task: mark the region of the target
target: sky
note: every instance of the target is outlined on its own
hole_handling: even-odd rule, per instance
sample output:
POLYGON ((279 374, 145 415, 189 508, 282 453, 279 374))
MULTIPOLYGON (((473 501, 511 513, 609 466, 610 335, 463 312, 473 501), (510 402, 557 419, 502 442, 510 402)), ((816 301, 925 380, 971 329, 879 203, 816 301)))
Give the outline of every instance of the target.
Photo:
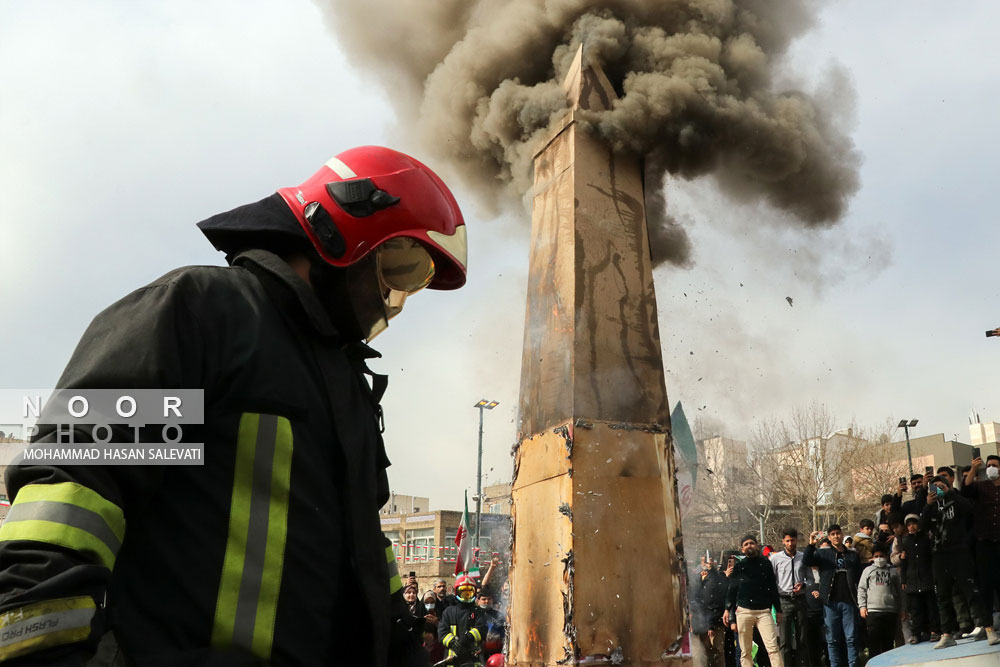
MULTIPOLYGON (((667 184, 668 207, 689 232, 695 249, 693 268, 660 267, 655 276, 668 395, 707 431, 745 439, 755 420, 781 416, 812 401, 826 403, 844 424, 918 418, 917 436, 941 432, 967 442, 969 410, 1000 421, 999 342, 982 334, 1000 325, 996 272, 1000 227, 995 224, 1000 64, 993 51, 1000 6, 985 2, 964 3, 960 12, 943 11, 939 3, 880 4, 851 0, 828 4, 781 65, 789 83, 814 91, 831 69, 844 73, 848 88, 816 93, 854 97, 850 133, 863 156, 862 187, 842 224, 820 232, 789 231, 773 210, 728 201, 708 179, 667 184)), ((355 145, 384 144, 422 157, 404 117, 396 117, 375 74, 353 68, 313 2, 40 2, 0 4, 0 313, 0 388, 52 387, 91 317, 120 297, 180 265, 224 263, 195 227, 195 222, 305 180, 330 156, 355 145)), ((430 497, 432 509, 459 509, 465 489, 475 492, 479 398, 501 403, 484 417, 484 484, 510 480, 516 431, 530 216, 523 208, 486 215, 471 193, 454 186, 469 227, 469 283, 458 292, 421 292, 373 343, 384 355, 375 368, 390 375, 385 432, 393 491, 430 497)))

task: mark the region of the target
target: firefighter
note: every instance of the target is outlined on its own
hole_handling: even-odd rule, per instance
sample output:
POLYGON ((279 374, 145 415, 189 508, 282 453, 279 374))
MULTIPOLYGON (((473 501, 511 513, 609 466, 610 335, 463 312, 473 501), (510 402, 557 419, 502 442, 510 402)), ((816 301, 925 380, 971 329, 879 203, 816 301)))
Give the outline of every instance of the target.
POLYGON ((467 574, 462 574, 457 577, 454 587, 456 603, 446 609, 439 623, 438 634, 441 641, 449 651, 446 660, 450 660, 449 664, 459 667, 465 665, 482 665, 482 643, 487 634, 488 620, 485 610, 476 604, 477 587, 474 579, 467 574))
MULTIPOLYGON (((96 651, 129 665, 373 665, 427 663, 418 632, 407 621, 395 559, 380 529, 377 510, 389 499, 380 401, 387 379, 369 370, 367 360, 380 355, 366 345, 400 312, 407 298, 424 287, 453 290, 466 282, 466 236, 462 215, 449 189, 429 168, 405 154, 369 145, 340 153, 302 184, 198 223, 210 242, 227 256, 228 267, 183 267, 126 296, 98 315, 84 334, 59 381, 59 388, 204 388, 205 422, 191 442, 204 442, 204 463, 199 466, 11 466, 6 475, 13 503, 0 534, 0 664, 81 665, 96 651)), ((42 426, 32 442, 54 442, 54 426, 42 426)), ((85 442, 89 429, 76 427, 76 442, 85 442)))

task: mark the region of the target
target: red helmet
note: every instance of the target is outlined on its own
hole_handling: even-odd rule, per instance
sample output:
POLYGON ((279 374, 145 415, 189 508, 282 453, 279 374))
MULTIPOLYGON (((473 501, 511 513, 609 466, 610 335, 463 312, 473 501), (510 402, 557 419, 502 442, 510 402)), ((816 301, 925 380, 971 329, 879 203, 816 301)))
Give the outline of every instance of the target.
POLYGON ((467 574, 462 574, 457 577, 454 586, 455 594, 458 599, 463 602, 473 602, 475 599, 477 588, 475 580, 467 574))
POLYGON ((502 653, 495 653, 488 658, 486 662, 486 667, 504 667, 505 662, 504 657, 502 653))
POLYGON ((309 179, 299 186, 282 188, 277 191, 289 206, 320 256, 331 265, 343 267, 353 264, 390 239, 412 239, 427 251, 433 260, 432 275, 427 286, 436 289, 456 289, 465 284, 467 256, 466 232, 462 214, 450 190, 434 172, 412 157, 384 147, 364 146, 345 151, 332 158, 309 179))

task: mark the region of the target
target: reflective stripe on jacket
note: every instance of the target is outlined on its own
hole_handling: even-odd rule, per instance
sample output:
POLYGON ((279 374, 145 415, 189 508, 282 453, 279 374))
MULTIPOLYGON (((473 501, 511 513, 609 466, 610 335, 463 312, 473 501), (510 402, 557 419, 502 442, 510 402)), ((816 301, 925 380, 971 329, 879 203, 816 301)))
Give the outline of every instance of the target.
MULTIPOLYGON (((13 501, 10 517, 0 531, 0 623, 43 604, 62 606, 77 630, 63 635, 42 628, 21 652, 77 644, 89 652, 110 625, 128 658, 142 664, 192 664, 218 651, 244 653, 275 664, 334 664, 344 657, 345 646, 355 647, 357 664, 385 665, 390 647, 390 595, 401 598, 395 560, 388 557, 376 512, 388 497, 385 456, 372 392, 363 375, 364 359, 377 354, 360 344, 344 345, 312 290, 277 256, 257 249, 238 256, 231 267, 190 267, 177 270, 124 298, 97 316, 85 333, 57 386, 68 388, 205 388, 205 425, 184 432, 184 442, 204 442, 204 466, 21 466, 7 468, 7 482, 13 501), (347 608, 343 599, 362 600, 347 608)), ((130 443, 131 430, 115 428, 115 437, 130 443)), ((53 441, 56 433, 44 427, 37 440, 53 441)), ((76 431, 77 442, 87 442, 89 428, 76 431)))

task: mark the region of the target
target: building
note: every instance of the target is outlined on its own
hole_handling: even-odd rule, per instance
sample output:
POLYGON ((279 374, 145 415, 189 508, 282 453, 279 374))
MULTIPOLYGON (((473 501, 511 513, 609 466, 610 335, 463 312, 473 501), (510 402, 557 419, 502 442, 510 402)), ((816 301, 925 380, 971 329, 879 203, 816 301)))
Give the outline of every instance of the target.
POLYGON ((391 493, 389 499, 379 512, 380 516, 417 514, 429 511, 430 507, 429 499, 426 497, 419 497, 395 493, 391 493))
POLYGON ((383 514, 380 518, 383 533, 393 546, 401 576, 405 577, 411 571, 415 572, 422 591, 430 588, 432 578, 451 576, 454 572, 456 552, 455 538, 463 512, 443 510, 431 512, 403 514, 399 513, 383 514))
POLYGON ((697 442, 696 446, 698 452, 699 466, 705 466, 713 475, 717 475, 721 478, 733 475, 735 471, 742 471, 747 465, 747 442, 720 436, 715 436, 697 442))
MULTIPOLYGON (((447 579, 454 576, 457 551, 455 540, 463 513, 459 511, 436 510, 417 514, 392 513, 380 516, 382 532, 392 544, 401 576, 406 577, 412 570, 418 579, 421 593, 431 587, 432 579, 439 577, 447 579)), ((509 550, 511 522, 509 514, 493 513, 483 513, 480 534, 481 566, 484 570, 493 555, 505 556, 509 550)), ((474 540, 476 533, 476 515, 470 514, 471 532, 474 540)))
POLYGON ((483 495, 482 514, 495 514, 510 515, 511 511, 511 498, 512 484, 508 482, 485 486, 482 491, 483 495))
MULTIPOLYGON (((943 433, 916 438, 910 437, 910 448, 914 473, 923 473, 927 467, 931 467, 936 471, 938 467, 949 466, 956 469, 970 465, 972 458, 972 446, 955 440, 946 440, 943 433)), ((889 457, 895 464, 900 476, 909 474, 909 466, 907 458, 907 445, 905 439, 884 445, 889 453, 889 457)), ((989 452, 984 448, 982 453, 984 457, 989 452)))
POLYGON ((970 440, 971 446, 979 447, 981 451, 981 457, 985 460, 988 455, 1000 455, 1000 423, 992 422, 980 423, 977 416, 977 422, 970 424, 969 428, 970 432, 970 440))

